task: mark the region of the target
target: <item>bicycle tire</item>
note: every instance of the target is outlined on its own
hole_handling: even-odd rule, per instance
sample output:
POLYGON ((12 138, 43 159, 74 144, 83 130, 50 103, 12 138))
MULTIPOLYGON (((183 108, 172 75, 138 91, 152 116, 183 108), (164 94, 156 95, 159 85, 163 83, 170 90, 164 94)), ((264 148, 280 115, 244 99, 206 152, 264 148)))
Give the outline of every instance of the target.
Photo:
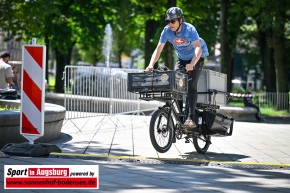
POLYGON ((149 134, 150 132, 150 139, 153 146, 156 151, 160 153, 164 153, 168 151, 173 143, 174 131, 173 125, 173 121, 171 120, 168 128, 167 125, 168 113, 166 110, 162 109, 157 109, 153 114, 150 123, 149 134))
POLYGON ((198 153, 202 154, 206 153, 211 143, 211 136, 202 134, 198 134, 193 137, 193 143, 195 148, 198 153))

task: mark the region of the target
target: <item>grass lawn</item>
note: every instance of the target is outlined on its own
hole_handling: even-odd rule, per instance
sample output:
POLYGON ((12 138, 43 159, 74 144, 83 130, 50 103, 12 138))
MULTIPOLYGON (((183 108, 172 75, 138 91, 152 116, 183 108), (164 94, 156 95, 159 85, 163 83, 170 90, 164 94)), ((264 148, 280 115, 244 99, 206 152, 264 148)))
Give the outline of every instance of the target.
POLYGON ((51 75, 49 75, 49 82, 48 80, 49 84, 49 92, 53 92, 54 91, 55 83, 55 77, 51 75))
MULTIPOLYGON (((274 116, 272 117, 281 116, 290 116, 290 112, 287 112, 287 110, 282 110, 278 111, 274 108, 268 107, 261 107, 260 110, 261 114, 265 116, 274 116)), ((244 103, 243 102, 235 101, 237 102, 232 101, 227 103, 227 106, 238 107, 244 107, 244 103)))
POLYGON ((6 106, 1 106, 0 104, 0 111, 5 110, 20 110, 20 107, 16 108, 17 107, 13 108, 8 108, 7 104, 6 106))
POLYGON ((244 107, 244 103, 242 102, 229 102, 228 101, 227 106, 240 107, 244 107))

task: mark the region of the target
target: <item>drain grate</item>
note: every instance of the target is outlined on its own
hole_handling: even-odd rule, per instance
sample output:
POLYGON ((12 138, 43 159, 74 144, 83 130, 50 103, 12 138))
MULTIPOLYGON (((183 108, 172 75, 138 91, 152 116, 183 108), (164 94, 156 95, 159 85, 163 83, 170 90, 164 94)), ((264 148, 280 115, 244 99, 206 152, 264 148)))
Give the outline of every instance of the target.
POLYGON ((269 169, 269 170, 273 169, 290 170, 290 168, 289 164, 281 164, 277 165, 273 164, 258 164, 260 163, 250 164, 241 162, 233 163, 228 163, 214 162, 210 162, 210 166, 226 167, 229 168, 241 168, 258 169, 269 169))
POLYGON ((270 169, 290 170, 290 164, 264 164, 254 163, 232 162, 220 162, 216 161, 190 160, 170 159, 152 158, 142 158, 127 156, 111 156, 99 155, 77 154, 70 154, 56 153, 52 153, 48 156, 51 158, 75 159, 88 160, 94 160, 110 162, 119 163, 124 163, 157 164, 173 164, 203 166, 213 166, 217 167, 236 168, 262 169, 267 169, 272 170, 270 169))

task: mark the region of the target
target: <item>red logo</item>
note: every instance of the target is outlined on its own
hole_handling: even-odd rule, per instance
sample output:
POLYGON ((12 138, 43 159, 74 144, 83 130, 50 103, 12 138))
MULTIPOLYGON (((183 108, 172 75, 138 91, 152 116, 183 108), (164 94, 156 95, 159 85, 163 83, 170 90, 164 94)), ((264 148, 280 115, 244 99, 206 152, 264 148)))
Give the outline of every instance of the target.
POLYGON ((184 39, 180 38, 175 38, 174 41, 175 43, 180 45, 181 44, 185 44, 186 42, 184 39))

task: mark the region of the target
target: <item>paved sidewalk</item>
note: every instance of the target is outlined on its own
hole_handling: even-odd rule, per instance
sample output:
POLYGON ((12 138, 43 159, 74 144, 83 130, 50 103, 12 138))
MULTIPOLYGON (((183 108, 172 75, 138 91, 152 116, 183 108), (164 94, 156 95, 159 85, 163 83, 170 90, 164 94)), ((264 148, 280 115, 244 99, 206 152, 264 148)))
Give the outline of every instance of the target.
POLYGON ((63 134, 60 140, 54 141, 62 150, 63 153, 70 153, 91 155, 92 154, 100 154, 104 156, 122 156, 154 158, 168 158, 194 160, 223 161, 232 162, 258 163, 279 164, 290 164, 290 124, 241 122, 234 122, 233 136, 223 137, 212 137, 212 144, 205 155, 197 153, 192 143, 185 143, 184 139, 179 140, 174 144, 168 152, 162 154, 155 151, 151 143, 148 130, 151 116, 142 116, 120 115, 119 116, 86 118, 69 120, 64 123, 62 130, 63 134))
POLYGON ((213 137, 211 146, 206 154, 202 155, 195 151, 193 144, 187 144, 182 140, 178 140, 167 153, 161 154, 155 151, 150 141, 148 128, 150 116, 141 116, 122 115, 118 116, 85 118, 71 120, 64 122, 61 137, 57 140, 50 143, 58 145, 62 150, 61 154, 54 153, 48 158, 29 158, 13 156, 0 158, 1 165, 28 165, 32 164, 43 165, 99 165, 100 190, 3 190, 4 185, 3 172, 4 168, 0 166, 1 183, 0 192, 26 193, 51 192, 55 193, 62 192, 159 192, 219 192, 230 193, 279 192, 286 193, 290 192, 290 123, 283 124, 279 121, 272 123, 235 122, 233 136, 227 137, 213 137))

